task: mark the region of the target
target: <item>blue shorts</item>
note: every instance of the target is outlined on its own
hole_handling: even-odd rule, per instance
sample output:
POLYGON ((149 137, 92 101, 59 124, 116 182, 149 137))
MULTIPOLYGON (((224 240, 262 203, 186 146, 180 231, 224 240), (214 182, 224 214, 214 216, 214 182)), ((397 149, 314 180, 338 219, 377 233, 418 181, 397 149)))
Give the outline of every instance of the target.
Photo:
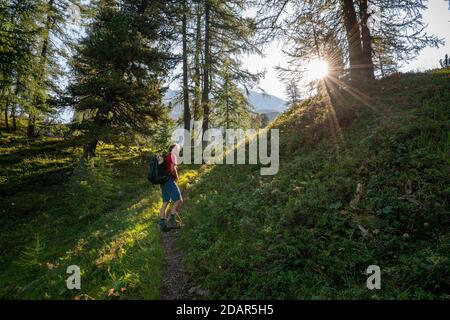
POLYGON ((163 202, 168 202, 170 201, 175 202, 179 200, 183 200, 179 189, 176 183, 172 177, 170 177, 168 181, 161 185, 162 194, 162 198, 163 202))

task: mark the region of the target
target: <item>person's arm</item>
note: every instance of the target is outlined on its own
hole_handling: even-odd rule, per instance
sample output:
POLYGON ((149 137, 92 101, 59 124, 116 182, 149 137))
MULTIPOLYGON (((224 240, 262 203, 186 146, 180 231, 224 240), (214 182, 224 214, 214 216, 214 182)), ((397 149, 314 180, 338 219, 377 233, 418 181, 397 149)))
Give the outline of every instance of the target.
MULTIPOLYGON (((178 177, 177 166, 173 160, 172 158, 171 161, 172 159, 171 164, 171 173, 176 179, 177 181, 178 179, 178 177)), ((173 159, 173 154, 172 157, 173 159)))
POLYGON ((175 177, 177 181, 179 177, 178 174, 177 169, 177 165, 173 164, 173 174, 175 177))

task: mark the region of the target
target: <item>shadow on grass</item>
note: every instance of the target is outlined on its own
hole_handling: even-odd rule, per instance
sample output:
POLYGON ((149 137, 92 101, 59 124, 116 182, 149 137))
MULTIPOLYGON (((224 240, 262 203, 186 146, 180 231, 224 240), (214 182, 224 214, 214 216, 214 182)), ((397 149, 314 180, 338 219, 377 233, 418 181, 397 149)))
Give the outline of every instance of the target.
POLYGON ((154 217, 158 210, 159 201, 157 189, 151 189, 145 179, 146 169, 138 156, 114 163, 115 180, 119 193, 112 199, 105 212, 83 218, 68 211, 63 191, 57 197, 52 197, 47 194, 46 205, 41 205, 38 212, 30 213, 27 220, 20 219, 15 223, 4 223, 6 232, 1 233, 1 263, 5 267, 1 273, 0 296, 4 298, 72 298, 76 296, 99 298, 158 298, 160 281, 159 277, 160 265, 162 260, 154 217), (79 265, 83 272, 82 289, 80 293, 67 290, 65 280, 67 278, 66 267, 72 264, 79 265), (45 247, 41 252, 36 252, 36 265, 31 267, 18 263, 25 248, 34 248, 33 238, 37 233, 45 247))

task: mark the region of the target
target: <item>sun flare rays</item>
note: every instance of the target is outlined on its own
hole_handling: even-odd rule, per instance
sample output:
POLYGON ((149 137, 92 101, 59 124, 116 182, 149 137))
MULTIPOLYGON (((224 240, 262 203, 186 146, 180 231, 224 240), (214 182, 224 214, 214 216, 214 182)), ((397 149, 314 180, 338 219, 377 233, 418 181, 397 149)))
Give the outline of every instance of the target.
POLYGON ((310 81, 319 80, 325 78, 329 73, 329 65, 327 61, 320 59, 315 59, 311 61, 310 61, 307 66, 306 68, 307 72, 307 76, 310 81))

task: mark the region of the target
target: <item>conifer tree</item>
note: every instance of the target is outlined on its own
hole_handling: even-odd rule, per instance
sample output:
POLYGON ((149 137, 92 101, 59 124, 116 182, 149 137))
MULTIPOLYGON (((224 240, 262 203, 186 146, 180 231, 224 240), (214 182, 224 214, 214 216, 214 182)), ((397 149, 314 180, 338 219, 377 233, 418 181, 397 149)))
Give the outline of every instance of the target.
MULTIPOLYGON (((362 84, 366 80, 373 79, 375 70, 374 59, 388 60, 393 57, 396 61, 409 61, 418 55, 421 50, 427 46, 436 47, 442 44, 442 40, 426 32, 422 14, 427 4, 427 0, 302 0, 255 0, 259 5, 258 18, 258 29, 265 32, 265 37, 282 36, 292 33, 292 26, 296 26, 306 19, 313 19, 323 21, 327 24, 321 28, 334 32, 334 36, 330 39, 343 49, 349 74, 347 78, 353 80, 354 85, 362 84), (381 50, 374 45, 389 45, 389 50, 381 50)), ((308 42, 313 42, 314 32, 304 33, 309 37, 308 42)))
POLYGON ((193 97, 193 110, 192 115, 194 120, 196 121, 200 120, 200 117, 202 113, 201 109, 202 89, 202 77, 201 79, 202 71, 202 7, 200 3, 196 3, 195 8, 195 42, 194 59, 193 66, 194 64, 193 79, 194 84, 193 97))
POLYGON ((255 23, 253 18, 245 17, 244 14, 249 5, 248 1, 240 0, 227 0, 223 1, 215 0, 205 0, 205 27, 203 81, 203 131, 209 127, 209 115, 211 106, 215 106, 209 104, 210 99, 216 99, 213 92, 218 92, 217 87, 223 83, 222 75, 226 74, 234 79, 232 84, 247 91, 258 83, 262 73, 253 73, 243 68, 240 58, 243 54, 254 53, 262 54, 255 40, 255 23), (223 73, 223 66, 226 66, 227 72, 223 73))
POLYGON ((14 106, 18 92, 17 89, 21 87, 19 80, 25 72, 29 73, 33 64, 33 45, 38 29, 35 21, 37 18, 37 7, 38 3, 35 1, 25 1, 13 0, 9 1, 1 0, 0 3, 0 98, 0 108, 4 113, 5 125, 6 129, 10 129, 8 115, 12 114, 13 123, 12 127, 15 128, 15 108, 14 106))
POLYGON ((245 95, 238 87, 235 82, 236 80, 235 75, 231 73, 229 60, 225 60, 221 70, 218 75, 220 79, 216 83, 214 95, 215 96, 214 107, 214 124, 221 128, 228 129, 246 128, 250 127, 251 117, 251 107, 245 95))
POLYGON ((171 36, 170 22, 166 20, 168 16, 167 6, 168 2, 163 0, 149 1, 127 0, 123 1, 103 0, 98 3, 94 17, 86 36, 81 42, 73 63, 75 78, 70 90, 76 111, 83 116, 76 126, 83 134, 84 147, 83 158, 94 157, 97 145, 100 141, 113 141, 118 138, 136 133, 148 134, 152 133, 152 125, 164 112, 162 105, 162 82, 167 72, 170 62, 168 40, 171 36))
POLYGON ((182 52, 183 68, 183 115, 184 129, 189 131, 190 127, 191 117, 190 103, 189 96, 188 61, 188 32, 187 28, 189 11, 187 0, 183 0, 181 5, 182 27, 182 46, 183 54, 182 52))
POLYGON ((53 103, 61 92, 61 85, 63 74, 61 70, 61 66, 66 57, 67 50, 72 43, 72 32, 68 28, 68 21, 71 16, 69 8, 79 5, 77 0, 12 0, 7 2, 0 2, 0 20, 3 27, 0 36, 2 47, 0 54, 0 63, 2 83, 3 100, 7 102, 5 116, 9 108, 13 121, 13 129, 15 125, 16 112, 20 111, 28 113, 28 136, 32 139, 36 134, 35 127, 37 118, 43 115, 47 115, 54 111, 53 103))

